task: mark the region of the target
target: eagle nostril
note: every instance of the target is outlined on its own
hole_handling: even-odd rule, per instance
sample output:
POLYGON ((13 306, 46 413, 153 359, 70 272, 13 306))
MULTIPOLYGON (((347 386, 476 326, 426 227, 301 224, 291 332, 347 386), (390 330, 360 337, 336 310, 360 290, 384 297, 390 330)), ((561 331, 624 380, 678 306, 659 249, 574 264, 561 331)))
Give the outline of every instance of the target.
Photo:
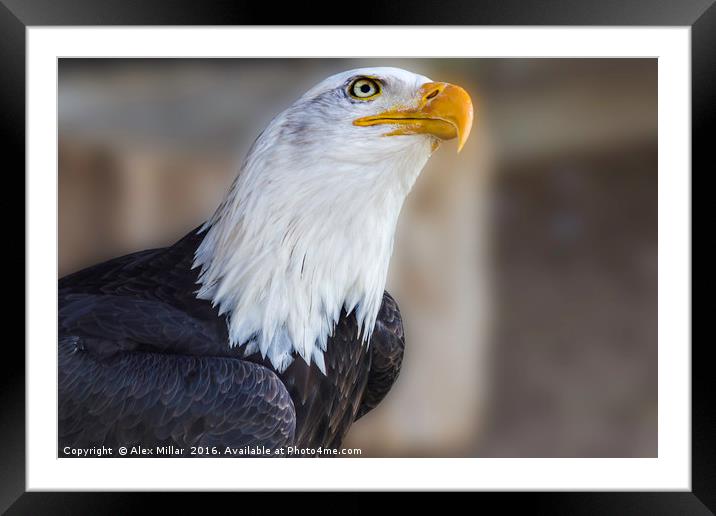
POLYGON ((424 98, 427 100, 429 100, 435 97, 439 94, 441 90, 440 89, 436 89, 431 92, 424 98))

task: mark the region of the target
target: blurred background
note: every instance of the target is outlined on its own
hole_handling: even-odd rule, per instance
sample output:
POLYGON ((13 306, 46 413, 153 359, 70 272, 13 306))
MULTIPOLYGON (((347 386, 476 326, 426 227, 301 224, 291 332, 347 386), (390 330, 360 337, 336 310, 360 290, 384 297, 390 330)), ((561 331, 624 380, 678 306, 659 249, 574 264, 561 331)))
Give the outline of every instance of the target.
POLYGON ((364 456, 604 457, 656 457, 657 442, 657 59, 223 59, 185 60, 61 59, 59 63, 59 276, 130 251, 169 245, 209 217, 224 195, 246 150, 268 121, 310 87, 332 73, 363 66, 396 66, 465 87, 474 99, 477 117, 472 137, 458 157, 451 141, 433 156, 408 198, 399 224, 387 287, 401 304, 408 344, 401 376, 384 403, 352 427, 345 447, 362 447, 364 456))

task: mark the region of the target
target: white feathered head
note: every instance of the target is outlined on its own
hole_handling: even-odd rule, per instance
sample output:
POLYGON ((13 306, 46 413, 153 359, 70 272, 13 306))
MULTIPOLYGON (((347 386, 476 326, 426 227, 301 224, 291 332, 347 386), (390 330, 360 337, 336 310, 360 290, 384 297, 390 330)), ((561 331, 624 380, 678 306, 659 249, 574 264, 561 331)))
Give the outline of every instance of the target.
POLYGON ((398 214, 412 185, 440 141, 457 138, 459 150, 467 140, 474 113, 469 95, 461 88, 396 68, 365 68, 344 72, 325 79, 270 122, 251 148, 223 203, 202 229, 207 234, 196 253, 194 267, 201 267, 199 298, 211 300, 228 318, 230 345, 246 345, 248 352, 258 351, 282 372, 298 353, 309 365, 312 359, 325 374, 323 354, 342 309, 355 313, 363 342, 369 341, 382 299, 398 214))

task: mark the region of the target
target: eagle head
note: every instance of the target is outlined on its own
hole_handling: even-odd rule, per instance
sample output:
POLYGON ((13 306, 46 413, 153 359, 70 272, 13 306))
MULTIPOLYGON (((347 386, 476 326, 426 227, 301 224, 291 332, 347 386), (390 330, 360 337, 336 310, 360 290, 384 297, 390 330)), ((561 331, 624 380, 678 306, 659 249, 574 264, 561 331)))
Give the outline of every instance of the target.
POLYGON ((363 342, 368 344, 382 299, 398 214, 417 176, 441 141, 456 139, 458 151, 466 142, 472 125, 473 109, 469 95, 462 88, 397 68, 363 68, 336 74, 319 83, 273 119, 252 145, 224 201, 201 230, 206 234, 195 255, 194 267, 200 267, 198 298, 211 300, 227 318, 230 345, 241 345, 268 358, 276 369, 283 372, 297 355, 326 373, 323 356, 341 312, 354 313, 363 342))

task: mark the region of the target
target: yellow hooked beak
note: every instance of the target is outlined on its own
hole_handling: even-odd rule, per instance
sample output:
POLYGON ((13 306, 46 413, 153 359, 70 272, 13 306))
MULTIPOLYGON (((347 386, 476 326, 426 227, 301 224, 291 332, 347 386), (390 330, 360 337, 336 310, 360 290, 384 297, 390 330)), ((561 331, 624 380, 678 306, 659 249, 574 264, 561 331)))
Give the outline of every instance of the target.
POLYGON ((385 136, 421 134, 429 134, 441 140, 447 140, 458 138, 458 152, 462 149, 470 134, 473 118, 473 107, 470 97, 466 91, 458 86, 447 83, 431 82, 423 85, 420 89, 421 99, 417 108, 399 108, 355 120, 353 124, 357 126, 371 126, 384 124, 398 127, 394 130, 385 136))

